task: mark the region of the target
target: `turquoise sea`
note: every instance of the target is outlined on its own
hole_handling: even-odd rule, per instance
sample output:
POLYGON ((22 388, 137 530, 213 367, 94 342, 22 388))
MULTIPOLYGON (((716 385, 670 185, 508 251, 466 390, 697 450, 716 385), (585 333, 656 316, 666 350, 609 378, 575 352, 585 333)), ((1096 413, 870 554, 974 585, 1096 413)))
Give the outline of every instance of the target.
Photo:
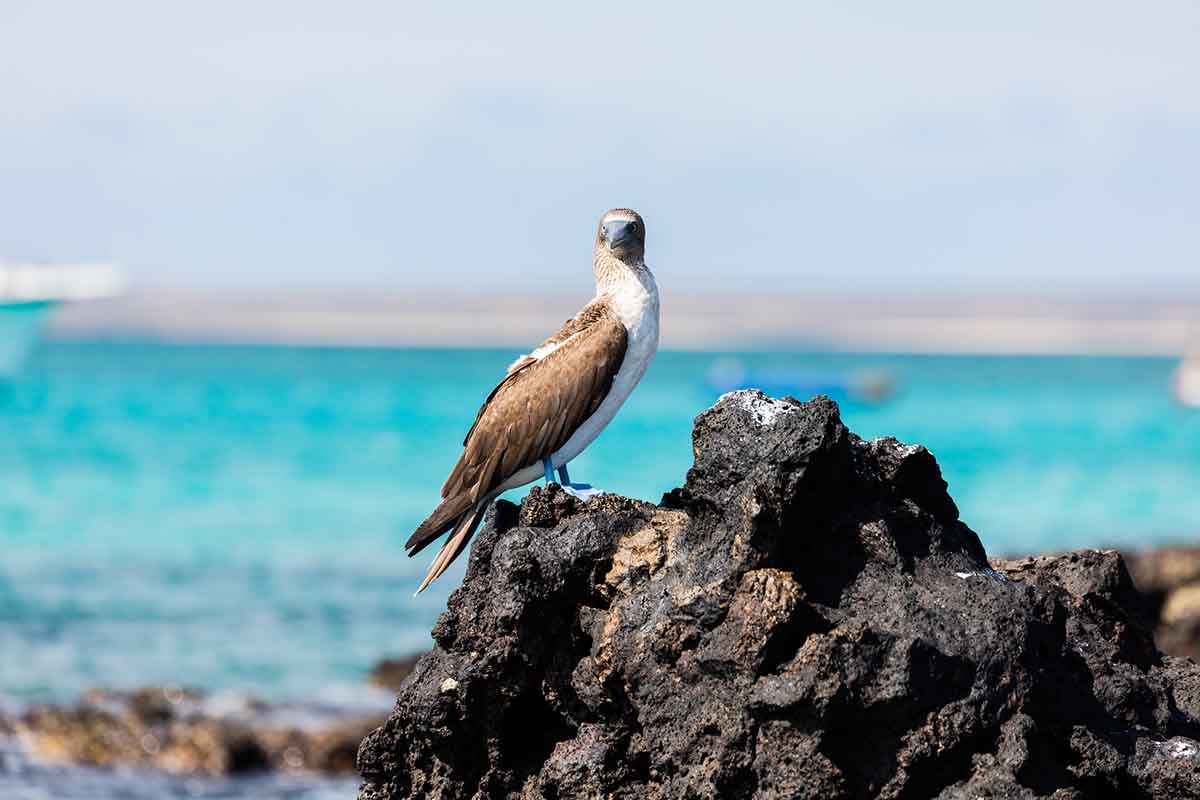
MULTIPOLYGON (((516 351, 211 347, 47 343, 18 378, 0 386, 0 704, 72 699, 81 689, 172 682, 218 690, 248 691, 274 699, 352 699, 374 661, 428 647, 430 626, 461 577, 461 563, 418 599, 411 596, 433 552, 408 560, 401 543, 432 506, 478 405, 516 351)), ((841 376, 882 369, 896 379, 898 394, 878 406, 846 401, 842 413, 852 429, 864 437, 887 435, 927 445, 937 457, 964 516, 994 555, 1104 545, 1141 547, 1200 535, 1200 414, 1174 407, 1167 391, 1173 362, 1163 359, 960 357, 754 353, 737 356, 748 372, 841 376)), ((662 353, 620 416, 572 469, 574 479, 652 501, 682 481, 691 460, 691 420, 718 396, 705 380, 718 357, 707 353, 662 353)))

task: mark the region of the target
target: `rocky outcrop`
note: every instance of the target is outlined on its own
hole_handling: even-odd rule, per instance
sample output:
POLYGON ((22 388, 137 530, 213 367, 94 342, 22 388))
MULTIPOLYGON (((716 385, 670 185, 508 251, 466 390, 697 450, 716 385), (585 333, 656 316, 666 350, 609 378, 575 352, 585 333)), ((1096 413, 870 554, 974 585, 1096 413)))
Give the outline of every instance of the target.
POLYGON ((684 485, 657 505, 606 495, 583 506, 557 489, 533 489, 520 507, 498 502, 472 548, 466 577, 432 632, 437 643, 402 686, 394 714, 364 740, 358 754, 362 800, 413 798, 764 798, 1195 797, 1200 788, 1200 672, 1192 663, 1161 657, 1145 627, 1125 564, 1114 551, 989 563, 978 538, 961 520, 931 453, 890 439, 863 442, 845 428, 832 401, 773 400, 754 391, 727 395, 697 419, 693 436, 695 461, 684 485))

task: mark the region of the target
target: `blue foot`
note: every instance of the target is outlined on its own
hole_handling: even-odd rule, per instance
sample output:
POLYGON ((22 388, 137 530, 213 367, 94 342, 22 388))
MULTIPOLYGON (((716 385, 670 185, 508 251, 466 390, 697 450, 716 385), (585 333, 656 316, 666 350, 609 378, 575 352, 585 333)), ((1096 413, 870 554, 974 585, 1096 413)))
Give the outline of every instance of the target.
MULTIPOLYGON (((604 494, 603 490, 595 489, 591 485, 571 483, 566 464, 558 468, 559 484, 566 493, 581 501, 586 502, 596 496, 604 494)), ((547 486, 554 481, 552 465, 549 459, 543 459, 542 463, 545 473, 545 479, 547 486)))
POLYGON ((605 493, 603 490, 595 488, 587 484, 574 483, 563 486, 564 491, 570 495, 581 501, 586 502, 593 498, 605 493))

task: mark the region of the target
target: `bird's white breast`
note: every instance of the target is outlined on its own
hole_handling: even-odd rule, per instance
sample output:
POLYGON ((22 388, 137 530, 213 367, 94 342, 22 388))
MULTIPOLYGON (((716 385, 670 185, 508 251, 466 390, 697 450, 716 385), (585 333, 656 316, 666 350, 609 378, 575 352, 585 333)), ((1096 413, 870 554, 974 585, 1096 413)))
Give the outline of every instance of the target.
POLYGON ((609 305, 627 330, 626 354, 608 394, 594 413, 575 432, 563 447, 553 455, 551 460, 556 468, 572 460, 584 450, 611 421, 643 376, 656 352, 659 339, 659 297, 656 282, 648 269, 641 269, 620 281, 608 295, 609 305))

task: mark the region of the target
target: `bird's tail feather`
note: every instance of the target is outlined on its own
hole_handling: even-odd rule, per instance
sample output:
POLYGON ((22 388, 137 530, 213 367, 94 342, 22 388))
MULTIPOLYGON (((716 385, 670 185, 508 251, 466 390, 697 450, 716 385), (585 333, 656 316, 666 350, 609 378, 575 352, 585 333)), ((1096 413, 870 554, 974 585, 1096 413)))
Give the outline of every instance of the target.
POLYGON ((460 517, 455 525, 453 534, 443 545, 434 560, 427 575, 416 592, 418 595, 435 579, 444 573, 466 546, 478 525, 490 500, 488 499, 477 503, 460 517))
POLYGON ((466 494, 460 494, 445 499, 423 523, 418 527, 405 544, 409 556, 414 556, 430 543, 455 526, 457 522, 465 512, 469 510, 472 505, 471 498, 466 494))

